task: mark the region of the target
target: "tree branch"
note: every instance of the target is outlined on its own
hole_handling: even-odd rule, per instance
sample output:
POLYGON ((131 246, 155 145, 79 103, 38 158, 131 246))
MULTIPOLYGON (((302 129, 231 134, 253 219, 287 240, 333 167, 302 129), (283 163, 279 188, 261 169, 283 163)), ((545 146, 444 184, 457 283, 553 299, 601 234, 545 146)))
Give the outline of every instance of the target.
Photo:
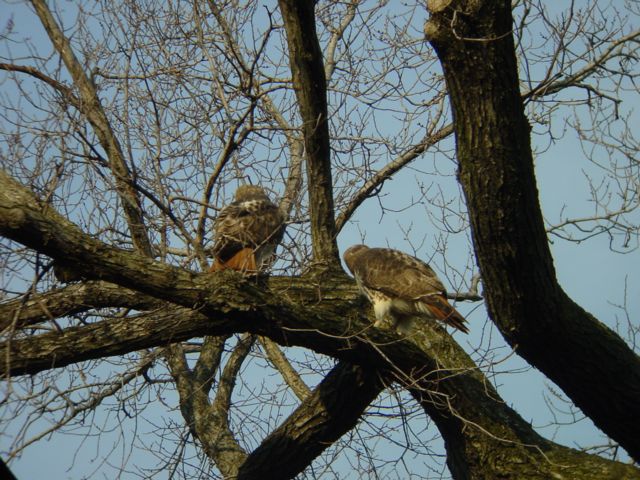
POLYGON ((122 199, 124 211, 130 228, 134 247, 148 256, 152 256, 152 248, 148 239, 143 219, 143 212, 130 171, 128 167, 121 147, 111 127, 97 94, 95 87, 84 71, 80 63, 74 54, 69 41, 64 35, 47 6, 44 0, 31 0, 32 4, 55 48, 58 52, 79 91, 80 99, 80 111, 87 117, 107 154, 110 161, 110 166, 115 178, 117 191, 122 199))
POLYGON ((278 0, 286 30, 292 79, 302 119, 306 158, 307 186, 309 201, 313 257, 316 264, 323 264, 322 268, 335 271, 341 270, 336 238, 337 231, 335 222, 328 122, 327 116, 326 83, 322 52, 316 34, 314 8, 315 1, 310 0, 278 0))
POLYGON ((307 399, 311 393, 311 391, 301 378, 297 371, 291 365, 277 344, 267 337, 260 337, 259 340, 273 366, 278 370, 286 383, 292 390, 299 400, 303 401, 307 399))
POLYGON ((549 95, 552 95, 572 86, 579 86, 583 81, 605 65, 610 60, 621 54, 630 41, 636 41, 640 36, 640 31, 636 30, 613 41, 610 44, 599 56, 584 66, 576 72, 566 76, 564 78, 559 74, 552 76, 548 75, 548 77, 522 96, 526 99, 535 99, 549 95))
POLYGON ((378 372, 344 362, 339 362, 304 402, 278 428, 265 438, 261 445, 250 454, 239 470, 238 479, 290 479, 300 473, 319 455, 345 433, 354 428, 365 409, 383 389, 384 385, 378 372))
POLYGON ((127 289, 111 283, 99 281, 88 281, 41 293, 26 292, 23 297, 9 301, 0 304, 0 332, 7 329, 16 330, 60 317, 88 311, 92 309, 115 307, 125 307, 143 310, 158 308, 163 302, 133 290, 127 289))
POLYGON ((530 144, 530 130, 520 95, 514 46, 510 3, 494 1, 479 2, 459 0, 447 2, 448 8, 433 9, 438 2, 430 2, 432 16, 425 26, 425 33, 437 52, 443 66, 453 110, 460 181, 465 193, 475 247, 490 315, 506 339, 520 355, 554 381, 595 424, 619 443, 636 459, 640 457, 640 360, 620 337, 571 300, 557 282, 539 203, 530 144))
MULTIPOLYGON (((166 358, 180 395, 179 403, 181 412, 194 437, 200 441, 203 449, 216 464, 225 478, 233 478, 237 476, 238 466, 242 464, 246 456, 228 427, 227 411, 221 411, 209 401, 208 391, 188 367, 184 352, 180 345, 173 345, 168 350, 166 358)), ((206 379, 204 383, 209 383, 206 379)))
POLYGON ((67 101, 80 110, 82 107, 82 103, 73 93, 72 89, 52 78, 46 75, 34 67, 4 63, 0 63, 0 70, 19 72, 24 73, 44 82, 55 89, 64 96, 67 101))
POLYGON ((525 462, 543 472, 541 479, 556 476, 569 465, 571 474, 597 464, 603 478, 638 478, 640 474, 634 468, 562 447, 540 438, 525 421, 507 407, 467 355, 440 326, 426 324, 405 339, 392 332, 371 327, 371 322, 364 314, 355 285, 344 276, 324 280, 321 287, 305 278, 272 278, 265 289, 234 274, 197 274, 111 247, 89 237, 50 209, 43 213, 27 190, 0 172, 0 233, 55 258, 65 257, 76 263, 84 276, 98 276, 189 308, 124 319, 115 319, 29 338, 5 342, 0 349, 4 375, 33 372, 90 358, 119 354, 152 346, 162 346, 196 336, 228 334, 239 331, 268 336, 282 345, 299 345, 366 368, 391 372, 406 388, 420 392, 423 408, 435 417, 438 410, 441 430, 450 453, 452 471, 486 474, 488 468, 494 477, 515 478, 525 462), (483 461, 492 450, 501 460, 483 461), (506 445, 512 450, 502 458, 499 447, 506 445), (465 466, 458 465, 461 451, 465 454, 465 466))
POLYGON ((346 223, 360 205, 383 185, 385 181, 389 179, 396 173, 431 147, 447 137, 453 133, 453 124, 448 124, 440 129, 436 132, 429 132, 418 144, 413 146, 379 170, 374 176, 367 180, 351 199, 346 207, 339 214, 336 221, 336 228, 340 232, 346 223))

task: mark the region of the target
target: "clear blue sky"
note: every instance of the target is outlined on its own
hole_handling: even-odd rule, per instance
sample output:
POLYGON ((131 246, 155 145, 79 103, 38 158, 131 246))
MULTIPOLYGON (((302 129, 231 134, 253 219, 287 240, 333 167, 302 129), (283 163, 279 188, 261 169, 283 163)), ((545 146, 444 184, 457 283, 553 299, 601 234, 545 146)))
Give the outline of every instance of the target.
MULTIPOLYGON (((551 246, 560 282, 571 297, 602 321, 615 328, 623 313, 611 305, 623 303, 626 278, 628 310, 631 320, 640 318, 640 254, 637 250, 625 255, 610 252, 607 238, 602 236, 579 244, 554 239, 551 246)), ((441 256, 432 256, 437 246, 438 237, 431 226, 423 206, 417 205, 407 210, 382 216, 377 200, 368 200, 338 238, 341 251, 349 245, 360 242, 360 234, 365 233, 367 243, 372 246, 389 246, 408 251, 415 247, 422 258, 430 260, 451 291, 464 287, 475 270, 467 231, 447 238, 446 267, 441 256), (412 238, 415 243, 424 238, 424 243, 410 245, 399 227, 412 228, 412 238)), ((19 479, 37 478, 76 479, 85 474, 94 478, 108 478, 114 467, 101 464, 101 454, 113 448, 123 451, 113 458, 129 457, 128 448, 134 437, 153 430, 154 426, 143 420, 137 425, 123 417, 132 426, 131 430, 103 435, 101 439, 92 436, 54 435, 29 448, 10 465, 19 479)), ((503 373, 497 377, 498 390, 506 401, 535 426, 540 427, 552 421, 545 400, 550 382, 510 352, 497 331, 487 322, 485 309, 479 304, 459 304, 459 309, 469 317, 472 333, 467 337, 457 334, 456 338, 471 354, 477 348, 497 348, 498 358, 507 358, 494 369, 503 373)), ((585 175, 599 175, 598 171, 584 159, 577 139, 568 134, 565 138, 536 158, 536 170, 544 215, 550 223, 557 223, 564 205, 568 206, 570 214, 589 216, 592 209, 585 175)), ((460 194, 455 178, 455 166, 446 159, 437 155, 428 154, 420 160, 385 184, 383 201, 386 208, 402 208, 416 196, 416 180, 427 183, 435 178, 436 164, 438 172, 437 182, 449 198, 455 198, 460 194)), ((12 14, 15 28, 39 44, 49 45, 35 16, 20 4, 6 3, 0 10, 0 32, 12 14)), ((557 430, 553 427, 541 429, 544 436, 568 445, 600 443, 600 433, 586 420, 557 430)), ((154 465, 155 458, 137 450, 128 460, 129 465, 154 465)), ((182 420, 178 413, 156 405, 158 419, 174 418, 178 423, 182 420)), ((106 414, 103 410, 88 420, 96 425, 114 419, 114 413, 106 414)), ((15 94, 9 83, 0 83, 0 95, 15 94)), ((637 92, 629 92, 628 107, 638 106, 637 92)), ((0 436, 0 449, 6 450, 6 436, 0 436)), ((635 212, 636 224, 640 223, 640 212, 635 212)), ((19 46, 12 45, 13 52, 19 52, 19 46)), ((121 478, 138 478, 131 474, 121 478)))

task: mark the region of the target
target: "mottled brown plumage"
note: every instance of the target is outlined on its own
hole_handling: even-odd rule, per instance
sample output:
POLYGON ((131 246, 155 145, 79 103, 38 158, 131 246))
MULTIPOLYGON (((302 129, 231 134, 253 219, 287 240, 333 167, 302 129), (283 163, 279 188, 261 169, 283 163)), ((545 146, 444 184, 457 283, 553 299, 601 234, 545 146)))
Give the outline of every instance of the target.
POLYGON ((425 318, 436 319, 467 334, 466 320, 448 303, 444 286, 428 264, 412 256, 396 250, 384 248, 370 248, 364 245, 354 245, 345 251, 343 257, 348 267, 355 277, 360 289, 373 305, 376 317, 375 325, 379 326, 387 320, 392 320, 393 326, 403 333, 407 332, 414 318, 425 318))
POLYGON ((273 203, 260 186, 244 185, 237 188, 233 202, 222 209, 214 224, 214 262, 210 270, 213 272, 227 269, 231 269, 250 274, 256 274, 267 266, 270 258, 273 254, 277 245, 281 240, 284 232, 284 217, 278 206, 273 203))

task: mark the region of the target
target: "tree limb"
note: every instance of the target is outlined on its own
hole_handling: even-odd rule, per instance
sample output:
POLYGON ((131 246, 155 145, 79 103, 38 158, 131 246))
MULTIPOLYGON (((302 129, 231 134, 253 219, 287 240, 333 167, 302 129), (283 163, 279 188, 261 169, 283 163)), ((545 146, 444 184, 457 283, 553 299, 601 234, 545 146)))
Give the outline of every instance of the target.
POLYGON ((311 394, 287 419, 284 423, 264 439, 260 446, 251 453, 239 470, 238 479, 290 479, 300 473, 319 455, 345 433, 354 428, 363 412, 384 388, 379 372, 350 364, 345 362, 339 362, 311 394))
POLYGON ((366 181, 362 187, 353 196, 346 207, 341 211, 336 220, 336 227, 339 232, 344 226, 358 207, 396 173, 431 147, 447 137, 453 133, 453 125, 449 124, 434 132, 430 132, 417 144, 412 146, 381 169, 372 177, 366 181))
POLYGON ((311 391, 301 378, 297 371, 291 365, 277 344, 267 337, 260 337, 259 340, 273 366, 278 370, 288 386, 290 387, 299 400, 304 401, 311 393, 311 391))
POLYGON ((5 331, 6 329, 17 330, 56 318, 87 311, 91 309, 125 307, 143 310, 158 308, 163 302, 133 290, 124 288, 112 283, 100 281, 89 281, 71 284, 61 288, 42 293, 27 292, 20 298, 0 303, 0 331, 5 331))
POLYGON ((322 264, 324 269, 336 271, 341 270, 336 238, 337 234, 334 213, 333 186, 332 179, 326 93, 326 81, 322 54, 316 33, 314 9, 315 2, 311 0, 278 0, 286 30, 292 79, 302 119, 306 158, 307 186, 309 201, 313 258, 317 264, 322 264))
POLYGON ((162 346, 196 336, 221 335, 242 331, 267 336, 283 345, 299 345, 357 365, 389 372, 405 387, 418 393, 423 409, 438 420, 450 455, 450 467, 458 479, 479 472, 488 478, 487 469, 502 478, 519 478, 523 461, 547 478, 569 471, 573 478, 588 478, 580 473, 596 464, 601 478, 639 478, 640 474, 634 468, 562 447, 539 437, 527 423, 501 401, 493 388, 468 356, 441 327, 426 324, 407 338, 399 338, 396 333, 371 327, 371 322, 363 313, 355 284, 343 276, 324 280, 321 287, 305 278, 271 278, 266 289, 233 274, 197 274, 105 245, 89 237, 50 209, 43 213, 32 196, 4 173, 0 173, 0 233, 55 258, 65 257, 76 263, 84 275, 104 278, 189 308, 143 316, 112 320, 4 343, 0 349, 4 375, 32 372, 51 367, 52 360, 58 365, 155 346, 162 346), (509 445, 510 453, 502 458, 500 448, 509 445), (499 462, 490 452, 501 457, 499 462), (462 453, 466 461, 460 464, 462 453))
POLYGON ((181 412, 191 432, 200 442, 204 451, 216 464, 225 478, 236 478, 238 466, 244 461, 246 454, 241 448, 228 427, 227 417, 228 411, 222 411, 209 401, 208 392, 193 374, 187 363, 182 346, 173 344, 168 350, 166 358, 177 387, 180 398, 179 404, 181 412))
POLYGON ((571 400, 606 433, 619 443, 636 459, 640 459, 640 366, 640 360, 618 335, 597 320, 568 297, 557 281, 539 204, 530 143, 530 128, 526 118, 520 93, 512 31, 511 3, 502 1, 479 2, 460 0, 447 3, 448 8, 433 10, 424 32, 437 52, 443 66, 453 110, 460 180, 467 201, 476 255, 480 267, 489 313, 509 344, 525 359, 561 387, 571 400))
POLYGON ((116 187, 121 198, 131 233, 134 247, 148 256, 152 256, 152 248, 148 239, 143 219, 143 212, 130 171, 128 167, 121 147, 111 127, 97 94, 95 87, 84 71, 80 63, 74 54, 69 41, 64 35, 47 6, 45 0, 31 0, 32 4, 51 40, 54 47, 58 52, 79 91, 80 111, 87 117, 107 154, 110 161, 110 166, 115 178, 116 187))

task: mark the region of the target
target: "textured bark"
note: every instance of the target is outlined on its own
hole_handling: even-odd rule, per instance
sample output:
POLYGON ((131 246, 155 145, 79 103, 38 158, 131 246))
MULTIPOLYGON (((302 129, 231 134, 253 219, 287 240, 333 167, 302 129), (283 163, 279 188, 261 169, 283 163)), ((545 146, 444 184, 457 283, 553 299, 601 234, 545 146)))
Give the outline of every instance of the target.
POLYGON ((360 366, 393 373, 402 384, 413 390, 427 412, 438 422, 449 452, 449 465, 456 478, 522 478, 520 471, 541 472, 542 479, 568 471, 566 478, 622 478, 640 478, 636 469, 557 445, 540 438, 528 424, 507 407, 463 350, 441 328, 428 325, 410 338, 402 339, 392 332, 372 328, 362 303, 355 301, 359 295, 352 281, 343 276, 316 283, 312 280, 291 278, 270 279, 265 288, 236 274, 199 274, 163 264, 130 252, 107 246, 85 234, 50 208, 43 210, 29 191, 0 171, 0 234, 57 259, 75 263, 81 273, 89 279, 99 277, 182 306, 181 312, 154 313, 131 318, 113 320, 24 339, 12 339, 0 346, 4 375, 32 372, 83 360, 134 351, 153 346, 163 346, 193 337, 228 334, 242 331, 267 336, 281 344, 302 346, 360 366), (598 472, 597 476, 587 477, 583 465, 598 472))
POLYGON ((609 461, 552 443, 538 435, 524 419, 500 400, 498 393, 489 382, 476 368, 472 360, 457 343, 451 341, 444 335, 439 336, 430 333, 417 339, 431 358, 436 359, 436 365, 430 365, 425 376, 414 375, 415 383, 408 389, 436 424, 444 439, 447 452, 447 464, 454 479, 551 479, 603 479, 640 478, 640 472, 632 466, 609 461), (437 365, 446 365, 446 368, 436 369, 437 365))
POLYGON ((219 364, 224 344, 224 338, 207 337, 203 349, 205 355, 199 359, 193 371, 188 367, 186 359, 180 345, 175 345, 169 348, 166 357, 180 397, 180 410, 191 432, 199 441, 207 455, 213 460, 225 478, 236 478, 239 466, 244 462, 246 454, 239 445, 228 425, 228 399, 234 386, 237 369, 250 349, 252 341, 240 342, 223 373, 214 401, 210 401, 209 394, 214 376, 213 373, 219 364), (210 373, 207 375, 198 375, 198 369, 210 373))
MULTIPOLYGON (((305 279, 272 279, 272 288, 298 302, 307 303, 309 323, 276 322, 275 318, 260 324, 269 328, 261 333, 340 358, 395 374, 399 382, 410 385, 414 395, 438 425, 447 444, 450 468, 457 478, 522 478, 522 472, 527 472, 525 478, 549 478, 553 475, 564 475, 568 478, 640 478, 635 469, 556 445, 539 437, 526 422, 504 404, 487 381, 476 369, 472 361, 451 338, 439 329, 417 334, 415 339, 398 342, 394 334, 372 329, 367 337, 358 336, 366 327, 368 320, 361 315, 362 305, 354 301, 358 296, 356 287, 348 279, 336 280, 321 291, 323 300, 318 303, 318 287, 305 279), (298 329, 322 332, 312 335, 298 329), (284 338, 279 332, 284 329, 284 338)), ((65 333, 42 335, 32 339, 11 342, 10 364, 21 361, 24 354, 19 346, 26 343, 46 351, 50 340, 55 338, 58 348, 69 348, 69 358, 82 356, 82 348, 98 351, 101 343, 118 342, 132 351, 151 345, 156 333, 161 332, 167 341, 194 336, 259 328, 249 322, 253 314, 248 313, 233 323, 195 313, 190 318, 178 313, 156 314, 107 322, 111 327, 96 335, 97 325, 72 329, 84 343, 78 345, 65 333)), ((264 471, 263 452, 270 452, 271 465, 290 460, 290 455, 310 455, 318 445, 302 442, 297 438, 327 438, 342 423, 332 418, 332 409, 320 413, 313 403, 300 409, 296 423, 301 428, 293 428, 289 421, 281 429, 292 437, 270 437, 261 449, 247 458, 242 471, 264 471), (282 442, 288 442, 289 449, 281 449, 282 442), (313 424, 317 429, 324 426, 328 431, 310 429, 313 424)), ((344 397, 352 399, 353 407, 367 404, 353 401, 362 393, 359 382, 342 382, 344 397)), ((190 393, 194 386, 188 386, 180 395, 194 400, 193 410, 206 411, 204 399, 196 400, 190 393)), ((204 417, 199 431, 208 431, 204 426, 214 424, 215 418, 204 417)), ((241 289, 247 285, 235 277, 227 277, 227 281, 238 280, 236 288, 241 289)), ((219 439, 212 430, 208 437, 219 439)), ((365 392, 374 385, 362 385, 365 392)), ((237 297, 231 296, 228 301, 233 304, 237 297)), ((278 294, 261 299, 275 298, 278 294)), ((0 351, 4 359, 7 352, 0 351)), ((311 402, 318 398, 312 394, 311 402)))
POLYGON ((380 372, 341 362, 322 381, 305 402, 290 415, 285 422, 267 437, 258 448, 251 453, 239 470, 238 479, 246 480, 253 479, 289 479, 302 472, 312 461, 341 436, 353 428, 366 408, 384 388, 380 372))
POLYGON ((307 186, 309 201, 313 257, 317 267, 337 271, 341 268, 336 239, 336 229, 334 209, 326 92, 326 81, 322 53, 316 34, 314 8, 315 2, 311 0, 280 0, 279 5, 286 30, 293 84, 302 119, 306 158, 307 186))
POLYGON ((115 307, 125 307, 146 310, 160 307, 164 303, 157 299, 117 285, 105 282, 98 281, 72 284, 62 288, 39 294, 29 293, 25 297, 3 303, 0 303, 0 331, 7 329, 16 330, 53 319, 87 311, 93 309, 115 307))
POLYGON ((530 145, 530 132, 518 86, 517 67, 512 30, 511 2, 505 0, 481 1, 430 2, 432 16, 425 26, 425 33, 437 52, 443 66, 454 115, 460 180, 467 200, 476 255, 481 272, 489 313, 504 336, 519 354, 557 384, 602 430, 619 443, 636 459, 640 458, 640 360, 621 338, 572 301, 558 284, 540 210, 530 145))

